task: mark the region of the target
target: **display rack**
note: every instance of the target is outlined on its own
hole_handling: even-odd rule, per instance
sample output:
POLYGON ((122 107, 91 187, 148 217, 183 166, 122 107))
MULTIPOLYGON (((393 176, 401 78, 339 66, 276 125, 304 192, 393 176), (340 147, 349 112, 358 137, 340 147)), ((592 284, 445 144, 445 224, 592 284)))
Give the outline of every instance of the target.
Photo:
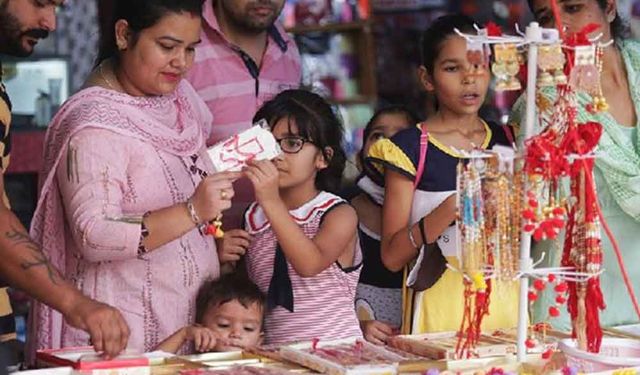
MULTIPOLYGON (((515 44, 520 47, 524 46, 528 48, 527 57, 526 108, 524 126, 522 133, 525 140, 535 135, 536 111, 536 97, 538 61, 538 47, 542 45, 560 43, 559 32, 555 29, 541 28, 537 22, 531 22, 524 33, 520 33, 516 27, 521 36, 489 36, 479 31, 478 35, 471 35, 458 32, 460 36, 464 37, 469 43, 486 45, 497 44, 515 44)), ((526 340, 529 323, 528 314, 529 303, 528 299, 529 281, 533 278, 545 278, 551 274, 559 275, 566 279, 574 281, 584 281, 599 274, 591 274, 576 272, 565 267, 535 268, 540 262, 534 263, 531 257, 531 234, 521 229, 519 269, 518 323, 517 328, 517 358, 518 362, 524 362, 527 354, 526 340)), ((523 187, 523 193, 526 197, 528 185, 526 180, 523 187)))

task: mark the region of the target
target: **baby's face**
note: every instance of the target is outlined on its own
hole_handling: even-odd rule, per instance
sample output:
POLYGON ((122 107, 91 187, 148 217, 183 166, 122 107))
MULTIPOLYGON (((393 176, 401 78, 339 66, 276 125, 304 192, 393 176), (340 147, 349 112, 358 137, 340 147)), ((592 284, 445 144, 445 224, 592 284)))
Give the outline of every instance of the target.
POLYGON ((262 315, 263 315, 262 307, 257 303, 253 303, 247 307, 243 306, 238 300, 232 300, 217 306, 210 306, 204 315, 203 321, 203 325, 210 329, 215 333, 219 340, 214 350, 218 352, 233 351, 248 347, 253 347, 259 345, 261 341, 262 315))

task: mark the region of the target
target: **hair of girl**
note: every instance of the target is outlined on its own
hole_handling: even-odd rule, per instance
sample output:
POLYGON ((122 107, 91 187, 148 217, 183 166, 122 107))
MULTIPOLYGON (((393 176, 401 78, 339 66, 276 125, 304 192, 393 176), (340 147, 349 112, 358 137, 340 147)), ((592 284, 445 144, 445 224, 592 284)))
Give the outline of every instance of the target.
POLYGON ((298 135, 308 140, 320 149, 328 165, 327 168, 318 171, 315 181, 316 189, 335 193, 339 191, 346 160, 346 156, 343 145, 344 139, 344 129, 340 118, 329 104, 318 94, 302 89, 292 89, 283 91, 267 102, 260 108, 254 117, 254 122, 264 119, 268 122, 272 130, 280 120, 287 119, 290 129, 293 123, 298 127, 298 135), (331 150, 330 154, 327 149, 331 150))
POLYGON ((100 39, 100 44, 98 56, 95 62, 96 67, 105 59, 114 58, 117 60, 119 56, 119 51, 116 43, 115 28, 117 21, 122 20, 126 21, 132 34, 131 34, 133 45, 135 45, 140 32, 148 28, 152 27, 168 14, 175 13, 188 13, 200 17, 202 12, 203 0, 116 0, 113 10, 113 15, 109 24, 102 32, 100 39))
MULTIPOLYGON (((616 7, 615 19, 610 23, 611 33, 612 37, 617 40, 628 38, 630 35, 630 30, 629 26, 621 16, 619 12, 616 7)), ((595 0, 602 11, 605 12, 608 4, 606 0, 595 0)), ((527 0, 530 10, 533 10, 533 0, 527 0)), ((617 1, 616 4, 617 7, 617 1)))
POLYGON ((422 66, 424 66, 429 74, 433 74, 435 61, 439 55, 442 45, 446 39, 453 35, 457 35, 455 31, 456 29, 464 33, 475 33, 474 20, 465 15, 459 14, 450 14, 438 18, 423 32, 421 42, 421 52, 422 66))
POLYGON ((420 120, 416 113, 406 106, 402 105, 387 105, 389 106, 384 106, 375 111, 373 115, 366 125, 363 131, 363 145, 358 153, 359 165, 366 166, 365 160, 366 156, 363 154, 366 141, 372 132, 373 126, 381 116, 386 115, 401 114, 405 116, 407 120, 407 125, 412 125, 417 124, 420 120))

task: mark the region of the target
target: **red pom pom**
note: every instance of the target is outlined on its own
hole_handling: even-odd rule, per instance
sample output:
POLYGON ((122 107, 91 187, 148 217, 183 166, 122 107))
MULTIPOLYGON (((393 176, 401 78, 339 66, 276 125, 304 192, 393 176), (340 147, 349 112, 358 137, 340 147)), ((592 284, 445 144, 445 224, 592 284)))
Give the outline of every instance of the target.
POLYGON ((553 239, 557 236, 558 232, 554 227, 549 224, 553 224, 549 222, 548 221, 546 226, 545 224, 544 231, 546 238, 553 239))
POLYGON ((565 214, 565 209, 562 207, 557 207, 553 209, 553 214, 556 216, 561 216, 565 214))
POLYGON ((540 228, 536 229, 533 234, 533 238, 535 241, 539 241, 546 238, 544 234, 544 231, 540 228))
POLYGON ((557 303, 562 305, 563 304, 568 300, 562 296, 557 296, 555 300, 556 302, 557 303))
POLYGON ((556 276, 553 274, 549 274, 547 280, 548 278, 548 282, 552 283, 556 281, 556 276))
POLYGON ((538 202, 534 199, 530 199, 528 202, 529 206, 533 208, 537 208, 538 206, 538 202))
POLYGON ((536 301, 538 297, 538 295, 533 291, 529 291, 528 294, 528 300, 531 302, 536 301))
POLYGON ((535 225, 531 224, 527 224, 523 226, 525 227, 523 228, 525 232, 533 232, 535 229, 535 225))
POLYGON ((212 236, 214 236, 217 228, 212 224, 208 224, 210 225, 207 225, 205 230, 205 234, 212 236))
POLYGON ((535 212, 534 214, 533 210, 525 210, 522 212, 523 218, 530 220, 535 221, 536 217, 535 212))
POLYGON ((488 36, 502 36, 502 31, 500 26, 493 22, 488 22, 485 26, 487 33, 488 36))
POLYGON ((530 349, 534 348, 536 345, 536 344, 535 340, 531 339, 527 339, 525 342, 525 346, 530 349))
POLYGON ((554 290, 558 293, 563 293, 567 291, 568 289, 568 285, 566 282, 562 282, 555 286, 554 290))
POLYGON ((545 289, 546 285, 544 281, 544 280, 539 279, 535 279, 533 282, 533 286, 537 291, 541 291, 545 289))
POLYGON ((559 218, 554 218, 556 219, 552 219, 551 222, 554 228, 561 229, 564 227, 565 222, 563 219, 559 218))
POLYGON ((558 317, 560 315, 560 311, 557 307, 553 306, 552 306, 550 307, 549 308, 549 315, 552 317, 558 317))
POLYGON ((546 360, 551 358, 552 354, 553 354, 553 350, 551 349, 547 349, 546 351, 542 353, 541 357, 546 360))

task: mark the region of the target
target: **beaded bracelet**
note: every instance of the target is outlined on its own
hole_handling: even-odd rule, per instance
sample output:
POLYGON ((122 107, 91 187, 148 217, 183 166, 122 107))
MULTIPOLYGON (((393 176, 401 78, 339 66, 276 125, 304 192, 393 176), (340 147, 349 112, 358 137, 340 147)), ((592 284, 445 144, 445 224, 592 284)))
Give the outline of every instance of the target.
POLYGON ((186 203, 188 212, 193 223, 197 226, 199 226, 202 222, 202 221, 197 214, 191 198, 189 198, 186 203))

